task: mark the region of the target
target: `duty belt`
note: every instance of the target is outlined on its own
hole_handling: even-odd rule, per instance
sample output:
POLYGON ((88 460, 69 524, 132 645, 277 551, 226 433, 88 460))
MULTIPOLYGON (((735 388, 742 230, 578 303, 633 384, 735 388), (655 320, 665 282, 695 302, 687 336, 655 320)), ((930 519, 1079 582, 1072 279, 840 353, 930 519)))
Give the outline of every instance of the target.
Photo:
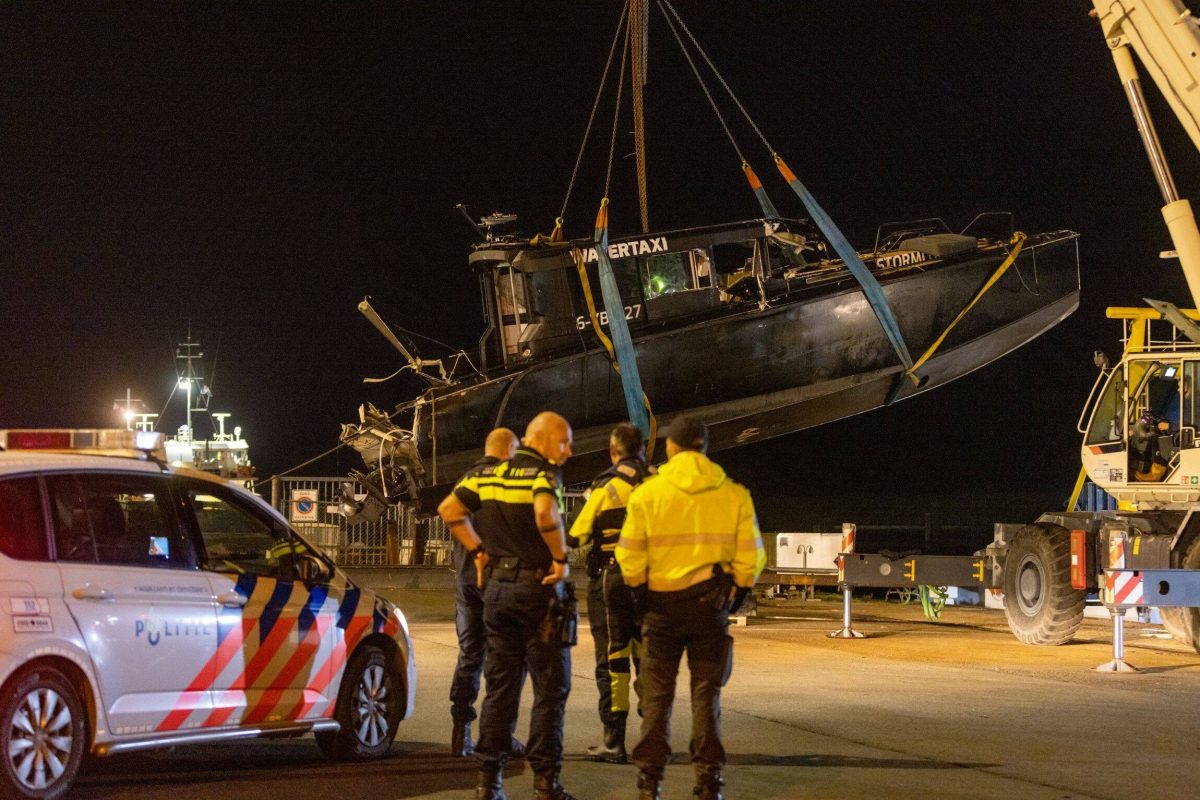
POLYGON ((528 567, 510 566, 492 563, 485 570, 488 578, 503 582, 511 582, 522 581, 538 583, 547 575, 547 570, 528 567))

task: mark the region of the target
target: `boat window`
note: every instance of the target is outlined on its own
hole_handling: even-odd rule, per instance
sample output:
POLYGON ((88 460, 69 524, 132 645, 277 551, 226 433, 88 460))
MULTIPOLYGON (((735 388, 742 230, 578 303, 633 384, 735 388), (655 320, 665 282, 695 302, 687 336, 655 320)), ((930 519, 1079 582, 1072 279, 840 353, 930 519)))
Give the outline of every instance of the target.
POLYGON ((761 293, 760 274, 756 267, 761 266, 762 257, 758 240, 751 239, 741 242, 724 243, 713 246, 713 265, 715 266, 717 286, 725 293, 746 299, 758 297, 761 293))
MULTIPOLYGON (((626 304, 640 303, 644 298, 642 290, 642 283, 639 279, 637 259, 628 258, 612 261, 613 272, 622 301, 626 304)), ((593 292, 598 291, 598 282, 593 284, 593 292)))
POLYGON ((756 240, 751 239, 743 242, 727 243, 715 245, 713 249, 714 260, 717 273, 721 275, 729 275, 739 273, 749 274, 753 271, 756 240))
POLYGON ((803 254, 806 245, 804 237, 791 234, 777 234, 767 240, 767 246, 770 271, 773 272, 791 268, 808 266, 803 254))
POLYGON ((517 324, 522 321, 528 322, 528 316, 526 276, 522 273, 511 268, 499 268, 497 272, 496 282, 500 308, 500 313, 504 324, 517 324))
POLYGON ((643 286, 646 300, 660 296, 712 286, 712 265, 708 250, 701 248, 695 248, 687 252, 671 253, 643 258, 642 263, 643 286))
MULTIPOLYGON (((629 306, 642 303, 644 299, 643 290, 643 282, 639 275, 638 259, 634 258, 609 260, 620 297, 625 305, 629 306)), ((603 297, 599 277, 599 267, 597 262, 590 262, 587 266, 587 271, 590 289, 598 309, 603 307, 603 297)))
POLYGON ((692 281, 692 266, 690 254, 678 252, 646 257, 643 268, 643 281, 646 300, 664 295, 687 291, 694 288, 692 281))
POLYGON ((532 351, 527 340, 531 337, 531 333, 541 321, 541 313, 533 306, 537 303, 531 301, 535 294, 531 286, 532 279, 530 275, 506 265, 496 269, 495 274, 496 297, 499 311, 501 334, 506 354, 527 357, 532 351))
POLYGON ((697 288, 706 288, 712 286, 712 271, 711 260, 707 250, 698 248, 690 251, 690 256, 693 281, 693 285, 697 288))

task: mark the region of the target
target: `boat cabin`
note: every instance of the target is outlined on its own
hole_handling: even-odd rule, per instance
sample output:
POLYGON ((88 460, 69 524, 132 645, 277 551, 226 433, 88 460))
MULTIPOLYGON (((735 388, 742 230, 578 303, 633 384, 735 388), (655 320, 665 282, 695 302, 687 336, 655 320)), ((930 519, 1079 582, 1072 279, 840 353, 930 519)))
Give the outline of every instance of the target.
MULTIPOLYGON (((628 326, 633 337, 719 315, 767 296, 766 283, 786 270, 807 267, 804 251, 817 249, 809 225, 804 221, 753 220, 738 223, 611 239, 608 250, 628 326)), ((468 259, 478 275, 487 327, 480 343, 483 371, 518 368, 547 358, 579 352, 599 346, 591 324, 586 295, 590 291, 600 325, 607 328, 595 244, 588 240, 543 245, 515 239, 480 243, 468 259), (576 248, 583 253, 587 285, 586 289, 575 260, 576 248)))

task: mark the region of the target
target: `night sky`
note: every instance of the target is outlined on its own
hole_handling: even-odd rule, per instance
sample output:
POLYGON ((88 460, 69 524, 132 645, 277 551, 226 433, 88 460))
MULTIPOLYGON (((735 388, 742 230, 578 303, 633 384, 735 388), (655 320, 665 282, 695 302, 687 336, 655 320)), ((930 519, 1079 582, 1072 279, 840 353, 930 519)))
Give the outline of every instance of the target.
MULTIPOLYGON (((213 410, 228 410, 245 430, 261 475, 271 475, 335 445, 339 428, 365 399, 387 407, 410 398, 419 386, 411 377, 368 388, 361 380, 399 367, 397 356, 354 308, 368 294, 387 321, 460 347, 473 347, 482 329, 477 289, 464 260, 474 236, 453 206, 519 213, 521 233, 549 232, 564 195, 620 7, 619 2, 475 2, 224 4, 0 3, 0 426, 100 427, 116 423, 111 404, 128 387, 158 412, 175 382, 174 347, 190 325, 215 367, 213 410)), ((1118 325, 1103 318, 1103 308, 1152 296, 1190 306, 1176 263, 1156 256, 1170 246, 1155 185, 1104 42, 1083 0, 846 3, 842 1, 704 3, 676 1, 678 7, 766 135, 856 245, 869 246, 880 223, 940 215, 956 230, 982 211, 1009 210, 1026 232, 1071 228, 1082 233, 1083 304, 1077 313, 1035 343, 952 385, 887 409, 717 456, 756 495, 765 529, 797 528, 852 519, 910 523, 929 511, 975 521, 1022 520, 1066 499, 1079 466, 1076 417, 1094 378, 1093 349, 1119 355, 1118 325)), ((657 13, 651 23, 647 124, 653 230, 758 217, 735 155, 657 13)), ((1146 87, 1183 197, 1200 198, 1200 160, 1153 86, 1146 87)), ((569 235, 589 234, 602 187, 607 137, 591 145, 566 217, 569 235)), ((628 115, 611 192, 614 234, 637 227, 628 115)), ((734 130, 783 215, 804 215, 750 130, 734 130)), ((346 457, 324 463, 321 473, 341 473, 354 464, 346 457)), ((168 409, 168 428, 182 422, 183 405, 168 409)))

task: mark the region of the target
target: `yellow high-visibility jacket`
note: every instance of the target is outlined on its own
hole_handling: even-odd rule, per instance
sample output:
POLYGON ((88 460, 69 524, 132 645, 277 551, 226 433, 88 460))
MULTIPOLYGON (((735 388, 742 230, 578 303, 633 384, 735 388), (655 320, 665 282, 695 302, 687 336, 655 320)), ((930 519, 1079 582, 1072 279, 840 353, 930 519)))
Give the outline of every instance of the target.
POLYGON ((722 468, 697 451, 680 451, 632 492, 628 501, 626 518, 614 553, 626 584, 633 587, 648 583, 649 590, 663 592, 682 590, 711 578, 714 563, 732 574, 737 586, 751 588, 766 564, 766 556, 749 490, 728 478, 722 468))
POLYGON ((610 553, 614 550, 625 518, 625 507, 632 491, 644 479, 648 471, 643 461, 631 458, 622 460, 600 475, 593 483, 584 506, 573 523, 567 538, 567 545, 573 549, 587 546, 598 547, 603 552, 610 553))

